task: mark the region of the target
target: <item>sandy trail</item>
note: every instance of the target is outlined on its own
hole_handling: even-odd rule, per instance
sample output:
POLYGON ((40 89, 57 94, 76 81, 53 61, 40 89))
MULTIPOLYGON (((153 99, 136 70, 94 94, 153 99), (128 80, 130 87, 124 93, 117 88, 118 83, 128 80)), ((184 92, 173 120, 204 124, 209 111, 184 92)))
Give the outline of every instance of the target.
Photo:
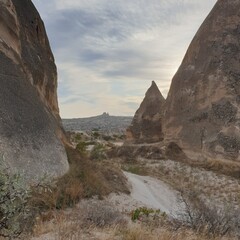
POLYGON ((124 172, 124 173, 132 187, 131 192, 131 197, 136 200, 143 203, 145 205, 152 208, 159 209, 164 212, 168 214, 176 215, 179 210, 179 206, 177 198, 177 192, 176 192, 169 187, 163 182, 157 179, 151 177, 145 176, 141 176, 127 172, 124 172))
POLYGON ((158 179, 147 176, 142 176, 134 174, 128 172, 124 172, 124 174, 128 180, 130 186, 131 194, 129 195, 121 194, 119 195, 115 194, 111 194, 108 200, 116 206, 117 206, 120 211, 124 212, 128 212, 135 209, 139 207, 146 207, 155 209, 159 209, 164 212, 178 219, 179 214, 184 212, 184 208, 183 204, 180 204, 178 200, 178 194, 175 190, 171 189, 168 185, 158 179))

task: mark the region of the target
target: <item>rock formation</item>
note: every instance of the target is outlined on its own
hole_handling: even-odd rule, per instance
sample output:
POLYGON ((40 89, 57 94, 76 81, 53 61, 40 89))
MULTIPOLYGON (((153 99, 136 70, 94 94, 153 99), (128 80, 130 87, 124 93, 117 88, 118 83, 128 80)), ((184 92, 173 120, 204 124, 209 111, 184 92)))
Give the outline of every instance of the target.
POLYGON ((219 0, 200 28, 193 40, 187 52, 179 69, 173 79, 171 87, 166 102, 166 109, 164 123, 165 142, 175 142, 191 159, 203 159, 208 158, 223 159, 240 160, 240 69, 239 65, 240 61, 240 0, 235 0, 229 1, 223 0, 219 0))
POLYGON ((57 77, 56 68, 43 23, 31 0, 0 0, 0 81, 1 85, 0 92, 0 153, 8 166, 15 171, 24 171, 27 178, 39 178, 43 177, 45 173, 53 176, 57 176, 61 175, 67 171, 68 167, 67 159, 64 147, 60 140, 62 133, 60 122, 57 99, 57 77))
POLYGON ((147 91, 144 99, 139 108, 136 112, 131 124, 131 125, 127 130, 127 141, 135 143, 149 143, 161 141, 163 140, 162 125, 161 121, 162 119, 163 107, 165 102, 164 98, 160 92, 155 82, 153 80, 151 87, 147 91))

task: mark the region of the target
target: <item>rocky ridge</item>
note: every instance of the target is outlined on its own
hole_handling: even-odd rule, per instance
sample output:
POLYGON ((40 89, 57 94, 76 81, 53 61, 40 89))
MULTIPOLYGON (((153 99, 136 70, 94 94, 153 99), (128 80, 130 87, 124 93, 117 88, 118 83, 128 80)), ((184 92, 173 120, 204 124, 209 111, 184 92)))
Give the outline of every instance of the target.
POLYGON ((103 134, 113 135, 114 134, 125 134, 126 129, 130 124, 132 120, 132 117, 116 116, 112 116, 107 113, 103 113, 102 115, 91 117, 86 118, 64 119, 62 120, 64 129, 67 131, 72 131, 76 132, 81 131, 89 132, 94 131, 98 131, 103 134))

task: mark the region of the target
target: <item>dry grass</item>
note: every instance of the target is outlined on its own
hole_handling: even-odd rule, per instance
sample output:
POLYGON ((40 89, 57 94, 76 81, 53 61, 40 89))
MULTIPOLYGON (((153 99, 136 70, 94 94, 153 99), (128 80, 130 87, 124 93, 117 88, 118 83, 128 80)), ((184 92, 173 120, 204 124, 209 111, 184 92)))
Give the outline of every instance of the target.
POLYGON ((129 192, 126 183, 126 179, 122 173, 120 168, 117 167, 109 162, 94 162, 87 159, 82 158, 76 150, 72 149, 67 149, 68 156, 70 164, 70 169, 69 173, 65 175, 61 180, 60 178, 60 183, 64 182, 69 178, 79 179, 83 186, 84 192, 83 197, 90 197, 95 195, 102 196, 107 195, 112 192, 129 192))
POLYGON ((62 211, 54 211, 52 214, 52 219, 50 220, 39 218, 34 229, 34 238, 29 238, 33 240, 91 240, 150 240, 230 240, 234 240, 238 238, 222 237, 218 236, 214 237, 210 235, 207 231, 201 230, 201 233, 198 229, 194 230, 186 227, 175 227, 174 222, 164 221, 160 221, 159 224, 152 224, 152 222, 138 221, 136 223, 130 222, 130 215, 129 217, 129 221, 126 221, 126 216, 124 216, 120 213, 112 206, 107 202, 102 200, 93 199, 91 200, 83 200, 74 208, 62 211))
POLYGON ((156 229, 152 229, 148 227, 141 224, 139 225, 132 226, 126 229, 120 229, 115 235, 119 237, 113 239, 126 240, 178 240, 231 240, 229 239, 234 240, 234 238, 218 237, 209 237, 208 235, 202 234, 198 234, 189 230, 185 229, 179 229, 175 231, 172 230, 165 227, 156 229))
POLYGON ((237 240, 237 238, 229 237, 212 237, 206 234, 202 233, 198 233, 188 229, 184 228, 179 229, 175 230, 170 227, 166 226, 160 226, 156 228, 151 227, 147 225, 140 223, 130 223, 127 225, 118 224, 116 225, 104 226, 100 228, 94 225, 83 226, 80 219, 73 221, 69 217, 62 213, 61 215, 59 212, 51 222, 45 222, 41 223, 35 228, 34 237, 30 239, 33 240, 87 240, 91 239, 96 240, 159 240, 237 240))
MULTIPOLYGON (((173 221, 167 218, 154 219, 150 218, 145 221, 143 220, 135 222, 130 221, 131 216, 124 215, 117 211, 114 205, 111 205, 107 200, 89 199, 83 200, 73 208, 62 211, 54 211, 38 219, 34 229, 34 238, 31 240, 89 240, 87 239, 101 240, 182 240, 230 240, 238 239, 231 237, 221 237, 215 231, 210 233, 208 228, 200 227, 194 227, 183 224, 178 221, 173 221)), ((209 215, 215 223, 215 215, 210 212, 209 215)))
POLYGON ((36 239, 43 240, 47 239, 58 240, 66 240, 81 239, 82 231, 81 227, 80 229, 78 221, 73 222, 70 219, 63 211, 55 211, 53 215, 51 220, 47 221, 45 221, 40 217, 38 218, 34 228, 33 231, 33 236, 35 237, 30 237, 30 239, 36 239))
POLYGON ((202 168, 206 170, 211 171, 218 173, 223 174, 227 176, 233 177, 237 179, 240 179, 240 163, 235 161, 219 159, 209 159, 200 161, 194 161, 186 157, 184 158, 169 158, 175 161, 180 162, 187 164, 192 167, 198 168, 202 168))
POLYGON ((209 170, 221 173, 235 178, 240 179, 240 163, 233 161, 228 160, 224 160, 208 159, 207 161, 202 163, 200 166, 208 170, 209 170))
POLYGON ((125 225, 127 224, 125 217, 113 206, 108 202, 104 200, 98 200, 92 199, 90 200, 84 200, 79 203, 78 206, 77 211, 82 215, 77 215, 76 218, 81 220, 83 226, 85 226, 90 227, 88 226, 102 227, 113 226, 118 224, 125 225))
MULTIPOLYGON (((43 240, 44 239, 62 240, 99 239, 97 238, 90 238, 96 235, 105 236, 111 235, 115 230, 116 225, 126 226, 126 221, 122 214, 118 212, 115 208, 110 205, 106 201, 94 199, 90 200, 83 200, 74 208, 62 211, 54 211, 52 214, 52 219, 46 221, 43 217, 39 217, 34 228, 33 239, 43 240)), ((107 239, 105 238, 98 238, 101 239, 107 239)))
POLYGON ((59 179, 53 184, 44 184, 37 188, 33 189, 33 195, 32 193, 31 203, 35 209, 41 212, 45 210, 62 209, 73 206, 77 203, 83 198, 89 198, 93 196, 98 196, 100 199, 112 192, 122 192, 129 193, 127 186, 125 177, 122 173, 120 168, 103 162, 93 162, 87 159, 85 159, 79 154, 77 150, 69 148, 67 150, 70 167, 69 172, 59 179))

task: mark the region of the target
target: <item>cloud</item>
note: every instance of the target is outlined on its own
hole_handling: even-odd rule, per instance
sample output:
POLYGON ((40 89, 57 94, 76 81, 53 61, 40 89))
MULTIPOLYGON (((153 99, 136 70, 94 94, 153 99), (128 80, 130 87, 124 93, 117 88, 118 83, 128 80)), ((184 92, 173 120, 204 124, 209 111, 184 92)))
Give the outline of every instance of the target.
POLYGON ((198 28, 217 0, 149 0, 116 0, 112 1, 106 0, 54 0, 50 1, 44 0, 33 0, 40 12, 44 20, 53 50, 58 68, 59 76, 59 86, 58 91, 61 113, 62 117, 77 117, 100 114, 105 111, 116 115, 133 115, 141 101, 152 80, 155 80, 164 96, 166 97, 171 80, 182 60, 190 42, 198 28))

